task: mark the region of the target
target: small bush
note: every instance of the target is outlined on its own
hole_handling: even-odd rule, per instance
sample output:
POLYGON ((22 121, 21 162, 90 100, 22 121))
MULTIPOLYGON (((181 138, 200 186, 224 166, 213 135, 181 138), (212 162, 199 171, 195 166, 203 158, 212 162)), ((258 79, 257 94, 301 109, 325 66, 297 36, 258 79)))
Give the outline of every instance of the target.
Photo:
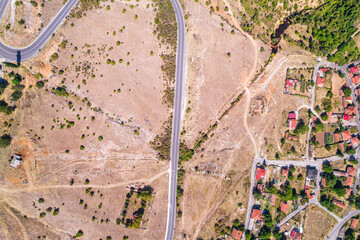
POLYGON ((36 83, 36 87, 40 89, 44 87, 44 82, 42 81, 37 81, 36 83))
POLYGON ((84 150, 85 148, 85 146, 81 145, 80 148, 80 150, 84 150))
POLYGON ((98 138, 98 141, 102 141, 103 139, 102 135, 101 137, 100 135, 98 138))

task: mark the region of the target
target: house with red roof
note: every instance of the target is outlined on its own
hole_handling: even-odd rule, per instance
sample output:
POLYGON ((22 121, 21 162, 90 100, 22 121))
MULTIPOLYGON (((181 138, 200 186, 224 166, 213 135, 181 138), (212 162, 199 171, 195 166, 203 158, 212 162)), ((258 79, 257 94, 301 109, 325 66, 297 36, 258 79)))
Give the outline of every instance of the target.
POLYGON ((286 89, 291 87, 292 88, 293 88, 295 83, 296 83, 296 80, 290 79, 286 79, 286 83, 285 87, 286 89))
POLYGON ((334 133, 333 137, 334 135, 334 142, 336 143, 340 141, 340 135, 338 133, 334 133))
POLYGON ((351 140, 351 146, 354 148, 358 146, 358 138, 356 137, 352 137, 351 140))
POLYGON ((288 119, 288 128, 292 130, 295 130, 297 125, 297 120, 295 119, 288 119))
POLYGON ((297 230, 293 229, 290 235, 290 238, 293 240, 301 240, 302 234, 303 233, 301 233, 296 229, 297 230))
POLYGON ((347 166, 347 175, 350 176, 355 176, 356 174, 355 173, 356 169, 353 167, 349 166, 348 168, 347 166))
POLYGON ((349 188, 345 188, 346 190, 346 195, 349 196, 351 195, 352 190, 349 188))
POLYGON ((317 78, 316 85, 318 87, 324 87, 325 83, 325 78, 320 76, 321 75, 317 74, 317 78))
POLYGON ((341 136, 343 141, 347 141, 347 140, 351 139, 351 134, 350 130, 346 130, 346 131, 341 132, 341 136))
POLYGON ((297 119, 297 117, 296 113, 292 112, 291 111, 288 115, 288 119, 297 119))
POLYGON ((288 177, 289 172, 289 168, 287 167, 283 167, 282 166, 281 171, 282 176, 288 177))
POLYGON ((324 187, 326 186, 326 179, 324 178, 322 178, 321 182, 321 186, 324 187))
POLYGON ((236 240, 240 240, 243 232, 239 230, 238 231, 235 227, 234 229, 233 227, 231 236, 236 240))
POLYGON ((343 116, 343 120, 344 120, 348 121, 349 119, 349 115, 345 114, 343 116))
POLYGON ((312 196, 308 186, 305 186, 305 193, 310 201, 311 200, 313 199, 313 194, 312 196))
POLYGON ((355 178, 351 176, 347 176, 346 180, 344 181, 344 185, 352 187, 353 185, 354 179, 355 178))
POLYGON ((350 228, 352 228, 352 229, 356 228, 357 222, 358 224, 359 219, 354 219, 351 221, 350 228))
POLYGON ((356 85, 360 83, 360 75, 357 75, 351 78, 353 84, 356 85))
POLYGON ((261 220, 262 216, 262 210, 258 209, 253 209, 252 212, 251 219, 258 220, 256 221, 261 220))
POLYGON ((350 68, 350 71, 352 74, 356 74, 360 72, 359 71, 358 66, 354 66, 350 68))
POLYGON ((345 114, 350 115, 355 115, 356 114, 356 110, 355 106, 349 105, 351 106, 347 106, 345 110, 345 114))
POLYGON ((280 203, 280 208, 281 212, 286 213, 287 213, 288 208, 288 204, 286 202, 282 201, 280 203))
POLYGON ((257 167, 256 180, 260 180, 264 178, 266 173, 266 169, 265 169, 262 167, 257 167))
POLYGON ((338 144, 340 150, 343 152, 345 151, 344 144, 343 142, 342 142, 338 144))
POLYGON ((345 204, 342 202, 341 202, 338 200, 334 198, 332 202, 337 206, 342 207, 340 208, 345 208, 345 204))

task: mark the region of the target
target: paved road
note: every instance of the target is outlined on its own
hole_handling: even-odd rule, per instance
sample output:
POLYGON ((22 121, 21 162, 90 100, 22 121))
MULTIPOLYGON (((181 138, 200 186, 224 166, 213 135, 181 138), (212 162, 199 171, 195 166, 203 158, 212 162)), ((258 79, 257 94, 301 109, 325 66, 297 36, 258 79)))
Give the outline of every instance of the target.
POLYGON ((179 141, 180 135, 181 115, 182 99, 183 91, 184 59, 185 49, 185 28, 184 19, 181 6, 178 0, 170 0, 175 11, 178 29, 177 44, 176 74, 175 85, 175 94, 174 105, 173 120, 172 131, 170 164, 169 183, 168 210, 167 219, 166 233, 165 240, 172 240, 174 237, 176 210, 177 179, 177 175, 179 152, 179 141))
MULTIPOLYGON (((37 54, 38 52, 44 45, 49 39, 59 26, 65 19, 71 10, 76 4, 78 0, 68 0, 67 2, 60 11, 53 19, 50 23, 41 33, 36 39, 35 41, 28 46, 24 48, 15 48, 8 46, 1 42, 0 43, 0 57, 8 61, 17 62, 28 60, 37 54)), ((0 0, 0 19, 1 19, 7 7, 10 0, 0 0)))
POLYGON ((358 214, 360 214, 360 210, 355 210, 348 215, 340 220, 336 226, 333 229, 327 237, 326 239, 332 240, 336 240, 340 230, 345 223, 350 220, 350 219, 358 214))

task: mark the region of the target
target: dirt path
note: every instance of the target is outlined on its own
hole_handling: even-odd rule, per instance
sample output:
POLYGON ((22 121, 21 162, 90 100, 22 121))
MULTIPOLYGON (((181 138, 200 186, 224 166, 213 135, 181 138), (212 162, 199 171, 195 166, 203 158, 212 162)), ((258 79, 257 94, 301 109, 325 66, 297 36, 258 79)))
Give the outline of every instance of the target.
POLYGON ((28 186, 22 187, 24 186, 14 187, 0 187, 0 192, 4 193, 4 194, 8 193, 27 192, 38 191, 50 189, 69 189, 86 188, 93 187, 91 188, 104 189, 109 189, 113 188, 130 184, 136 182, 150 182, 154 181, 158 178, 168 173, 168 169, 166 169, 166 170, 159 173, 151 178, 146 178, 129 181, 116 183, 105 185, 98 185, 92 184, 84 185, 86 184, 76 185, 36 185, 28 186))
POLYGON ((21 239, 27 240, 29 239, 27 233, 26 234, 26 229, 19 219, 18 218, 9 208, 5 207, 4 208, 9 215, 12 216, 20 227, 21 231, 21 233, 23 236, 23 238, 21 239))
MULTIPOLYGON (((243 83, 240 88, 237 89, 236 92, 235 96, 238 96, 242 88, 244 88, 246 93, 247 100, 246 104, 246 108, 244 112, 244 116, 243 123, 246 130, 252 142, 254 148, 255 156, 256 157, 259 155, 256 141, 248 126, 247 119, 251 102, 252 95, 250 91, 247 86, 253 77, 254 76, 255 76, 258 59, 258 47, 256 42, 252 36, 243 30, 239 24, 234 17, 231 7, 228 0, 224 0, 225 5, 229 8, 229 13, 234 26, 238 30, 249 39, 252 44, 254 48, 255 53, 254 56, 254 63, 252 68, 247 78, 243 83)), ((226 102, 226 106, 227 105, 233 101, 232 97, 231 99, 226 102)))

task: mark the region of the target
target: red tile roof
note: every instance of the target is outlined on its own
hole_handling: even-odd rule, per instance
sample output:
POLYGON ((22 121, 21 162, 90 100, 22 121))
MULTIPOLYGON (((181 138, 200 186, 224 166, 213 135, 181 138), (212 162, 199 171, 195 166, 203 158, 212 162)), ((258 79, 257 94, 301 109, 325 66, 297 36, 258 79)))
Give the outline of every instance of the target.
POLYGON ((266 170, 264 168, 258 167, 257 168, 256 180, 260 180, 265 176, 266 172, 266 170))
POLYGON ((343 118, 344 120, 348 121, 349 119, 349 115, 345 114, 344 113, 343 118))
POLYGON ((352 137, 351 140, 351 145, 353 146, 358 144, 358 138, 356 137, 352 137))
POLYGON ((347 170, 347 174, 350 176, 355 176, 355 171, 356 171, 354 167, 348 167, 347 170))
POLYGON ((305 193, 307 196, 310 201, 313 197, 310 193, 310 190, 309 189, 305 189, 305 193))
POLYGON ((292 112, 290 112, 288 116, 288 119, 296 119, 296 114, 292 112))
POLYGON ((335 143, 340 141, 340 135, 337 133, 335 133, 334 136, 334 141, 335 143))
POLYGON ((283 176, 287 177, 289 172, 289 171, 288 167, 282 167, 281 172, 282 176, 283 176))
POLYGON ((351 134, 350 130, 345 130, 347 131, 341 132, 342 140, 345 141, 349 140, 351 138, 351 134))
POLYGON ((356 226, 359 220, 357 219, 353 219, 350 225, 351 226, 349 227, 354 229, 356 226))
POLYGON ((346 195, 349 196, 351 195, 352 190, 349 188, 345 188, 346 190, 346 195))
POLYGON ((292 240, 301 240, 302 235, 303 234, 297 231, 293 230, 292 230, 290 237, 292 240))
POLYGON ((332 199, 334 200, 332 202, 336 205, 342 208, 345 208, 345 204, 341 202, 336 199, 332 199))
POLYGON ((349 176, 348 176, 345 181, 344 184, 344 185, 352 187, 350 186, 353 186, 354 178, 355 177, 349 176))
POLYGON ((295 119, 288 119, 288 128, 292 130, 296 129, 297 124, 297 120, 295 119))
POLYGON ((345 110, 345 114, 352 115, 356 114, 356 108, 353 106, 348 106, 345 110))
POLYGON ((319 74, 317 74, 317 78, 316 85, 318 87, 323 87, 325 84, 325 78, 319 76, 319 74))
POLYGON ((294 83, 297 81, 290 79, 286 79, 286 88, 290 87, 294 87, 294 83))
POLYGON ((327 186, 326 185, 326 179, 324 178, 322 178, 321 185, 323 187, 327 186))
POLYGON ((345 149, 344 147, 344 143, 342 142, 340 143, 339 144, 339 148, 343 153, 345 149))
POLYGON ((251 219, 257 220, 261 220, 262 214, 262 210, 258 209, 253 209, 252 212, 251 219))
POLYGON ((360 75, 357 75, 351 78, 353 84, 357 84, 360 83, 360 75))
POLYGON ((281 201, 280 204, 280 208, 281 212, 286 213, 287 213, 288 208, 288 204, 283 201, 281 201))
POLYGON ((231 235, 234 239, 239 240, 240 240, 242 235, 242 231, 238 230, 234 228, 232 230, 232 234, 231 235))
POLYGON ((350 68, 351 73, 355 74, 355 73, 359 72, 359 70, 357 66, 354 66, 350 68))

